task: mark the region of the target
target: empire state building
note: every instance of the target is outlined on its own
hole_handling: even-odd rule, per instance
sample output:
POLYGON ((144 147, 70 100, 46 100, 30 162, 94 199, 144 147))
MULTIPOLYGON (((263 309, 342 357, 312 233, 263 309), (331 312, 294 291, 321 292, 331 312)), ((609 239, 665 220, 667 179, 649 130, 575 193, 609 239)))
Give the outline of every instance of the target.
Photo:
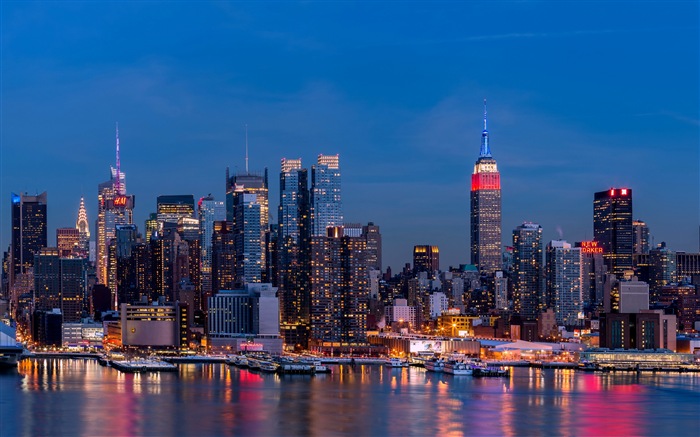
POLYGON ((471 180, 471 206, 470 225, 471 247, 471 263, 477 267, 480 272, 490 274, 502 268, 501 237, 501 197, 500 174, 498 170, 496 161, 491 155, 489 144, 489 133, 487 128, 486 103, 484 99, 484 126, 482 132, 480 154, 475 164, 471 180))

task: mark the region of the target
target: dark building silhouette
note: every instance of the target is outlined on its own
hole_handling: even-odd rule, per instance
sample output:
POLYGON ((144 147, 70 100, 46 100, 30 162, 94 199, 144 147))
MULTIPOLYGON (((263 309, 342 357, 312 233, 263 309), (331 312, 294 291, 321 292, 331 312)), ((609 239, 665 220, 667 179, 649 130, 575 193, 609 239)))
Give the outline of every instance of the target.
POLYGON ((25 272, 34 265, 34 254, 47 245, 47 192, 33 196, 26 194, 11 194, 11 219, 12 223, 11 252, 12 267, 10 271, 10 287, 14 282, 16 276, 25 272))
POLYGON ((633 248, 632 190, 627 188, 612 188, 608 190, 594 193, 593 213, 594 233, 594 239, 599 243, 603 250, 603 255, 608 271, 620 277, 625 271, 633 268, 632 258, 633 248))

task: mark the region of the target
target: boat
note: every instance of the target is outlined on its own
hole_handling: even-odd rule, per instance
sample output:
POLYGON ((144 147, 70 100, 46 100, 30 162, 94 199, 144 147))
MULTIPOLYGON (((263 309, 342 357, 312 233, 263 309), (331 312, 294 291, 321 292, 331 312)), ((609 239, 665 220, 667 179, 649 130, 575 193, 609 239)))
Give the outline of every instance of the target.
POLYGON ((259 360, 260 370, 264 372, 270 373, 274 373, 277 372, 280 365, 272 361, 264 360, 259 360))
POLYGON ((594 371, 598 370, 598 367, 595 362, 585 361, 580 361, 578 369, 584 371, 594 371))
POLYGON ((16 341, 16 329, 0 321, 0 368, 10 368, 17 367, 19 359, 22 354, 24 349, 22 345, 16 341))
POLYGON ((301 363, 308 364, 312 365, 314 367, 315 373, 331 373, 331 369, 327 366, 323 364, 320 358, 303 358, 299 360, 301 363))
POLYGON ((445 362, 443 359, 439 358, 433 358, 428 360, 423 363, 427 371, 438 372, 443 372, 444 370, 445 362))
POLYGON ((510 374, 509 369, 504 367, 488 366, 482 362, 472 362, 471 367, 473 372, 473 376, 498 377, 509 376, 510 374))
POLYGON ((250 370, 260 370, 261 366, 261 363, 258 359, 248 356, 246 358, 247 365, 250 370))
POLYGON ((444 373, 455 375, 473 375, 473 367, 464 362, 450 359, 444 363, 444 373))
POLYGON ((388 360, 384 361, 384 365, 389 366, 387 367, 398 368, 409 367, 409 363, 407 361, 399 359, 400 358, 389 358, 388 360))

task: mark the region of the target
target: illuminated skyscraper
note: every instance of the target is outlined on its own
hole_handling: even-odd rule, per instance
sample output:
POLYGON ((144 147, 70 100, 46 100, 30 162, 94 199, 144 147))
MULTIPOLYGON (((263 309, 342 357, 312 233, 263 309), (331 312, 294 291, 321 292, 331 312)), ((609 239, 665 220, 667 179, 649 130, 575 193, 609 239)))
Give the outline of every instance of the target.
POLYGON ((81 249, 86 256, 89 252, 89 245, 90 237, 89 224, 87 216, 87 212, 85 206, 84 199, 85 198, 81 197, 80 205, 76 222, 76 228, 79 234, 79 244, 81 249))
POLYGON ((307 336, 309 323, 310 287, 310 204, 308 184, 308 171, 302 168, 301 159, 289 159, 283 158, 281 162, 280 183, 280 201, 277 232, 277 282, 279 289, 282 329, 285 343, 306 345, 308 340, 307 336))
POLYGON ((500 174, 498 170, 496 160, 492 158, 489 143, 489 133, 487 127, 486 102, 484 99, 484 127, 482 133, 480 155, 475 164, 471 180, 471 214, 470 218, 471 254, 471 261, 481 272, 490 274, 502 268, 501 237, 501 195, 500 174))
POLYGON ((428 276, 431 277, 435 271, 439 270, 439 250, 437 246, 423 245, 416 245, 413 250, 413 266, 414 274, 421 272, 428 272, 428 276))
POLYGON ((524 223, 513 230, 513 266, 514 298, 514 311, 525 320, 535 320, 544 303, 542 292, 542 229, 540 225, 533 223, 524 223))
POLYGON ((344 234, 343 227, 328 227, 326 237, 312 237, 311 270, 311 337, 319 341, 331 341, 345 343, 360 343, 366 341, 366 331, 369 295, 368 278, 365 259, 366 239, 361 236, 351 237, 344 234))
POLYGON ((339 155, 321 155, 318 156, 317 165, 312 166, 311 199, 311 208, 312 236, 326 236, 326 228, 332 226, 343 226, 343 220, 341 194, 341 174, 339 164, 339 155))
POLYGON ((232 226, 234 235, 236 259, 236 281, 240 284, 246 283, 261 282, 263 269, 266 265, 265 235, 269 227, 268 178, 266 168, 263 176, 246 172, 246 173, 229 178, 227 169, 226 219, 232 226))
POLYGON ((163 224, 166 223, 177 224, 180 218, 194 218, 195 214, 194 203, 194 195, 162 195, 157 197, 157 218, 159 225, 159 230, 162 230, 163 224))
POLYGON ((648 254, 650 249, 649 240, 649 229, 645 222, 640 220, 633 220, 633 254, 648 254))
POLYGON ((80 243, 80 237, 79 230, 75 228, 58 228, 56 231, 56 247, 58 248, 61 257, 67 257, 71 255, 75 255, 82 254, 80 243))
POLYGON ((625 270, 633 269, 632 259, 633 247, 632 190, 627 188, 612 189, 595 193, 593 206, 594 238, 603 248, 603 256, 609 272, 621 277, 625 270))
POLYGON ((17 275, 26 273, 34 264, 34 254, 47 245, 47 192, 35 196, 31 196, 25 193, 19 195, 12 193, 11 198, 11 215, 12 225, 11 258, 12 266, 10 270, 10 287, 14 284, 17 275))
POLYGON ((583 310, 581 261, 581 247, 573 248, 568 242, 561 240, 553 240, 546 246, 546 286, 547 308, 554 308, 557 324, 571 326, 579 324, 578 316, 583 310))
POLYGON ((125 175, 120 169, 120 152, 118 126, 117 125, 116 136, 116 168, 111 168, 109 180, 98 185, 98 210, 96 240, 97 258, 96 256, 97 276, 99 282, 108 286, 112 292, 112 301, 116 307, 116 270, 113 271, 114 275, 110 275, 108 271, 108 248, 111 240, 115 238, 117 225, 133 224, 133 210, 135 199, 134 195, 126 195, 126 186, 125 175))
POLYGON ((212 238, 214 230, 214 222, 219 221, 224 221, 226 217, 225 205, 223 201, 217 201, 210 195, 200 199, 198 203, 199 225, 201 256, 201 270, 202 292, 208 296, 212 291, 212 238))

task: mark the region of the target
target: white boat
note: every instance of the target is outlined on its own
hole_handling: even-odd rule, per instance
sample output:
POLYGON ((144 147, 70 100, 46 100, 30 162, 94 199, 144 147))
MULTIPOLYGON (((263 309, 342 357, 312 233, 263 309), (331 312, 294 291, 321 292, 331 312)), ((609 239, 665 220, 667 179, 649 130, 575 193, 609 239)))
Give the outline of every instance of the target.
POLYGON ((280 365, 272 361, 263 360, 259 360, 260 370, 264 372, 272 373, 277 372, 278 369, 280 365))
POLYGON ((407 361, 399 359, 400 358, 390 358, 384 362, 384 365, 389 366, 387 367, 398 368, 409 367, 409 363, 407 361))
POLYGON ((322 365, 321 359, 315 358, 304 358, 300 360, 301 363, 313 365, 315 369, 315 373, 331 373, 331 371, 329 367, 323 364, 322 365))
POLYGON ((448 360, 444 365, 444 372, 449 374, 456 375, 472 375, 473 371, 470 365, 464 362, 460 361, 452 360, 448 360))
POLYGON ((424 367, 425 367, 427 371, 438 372, 444 372, 445 362, 443 359, 437 358, 433 358, 424 362, 424 367))

